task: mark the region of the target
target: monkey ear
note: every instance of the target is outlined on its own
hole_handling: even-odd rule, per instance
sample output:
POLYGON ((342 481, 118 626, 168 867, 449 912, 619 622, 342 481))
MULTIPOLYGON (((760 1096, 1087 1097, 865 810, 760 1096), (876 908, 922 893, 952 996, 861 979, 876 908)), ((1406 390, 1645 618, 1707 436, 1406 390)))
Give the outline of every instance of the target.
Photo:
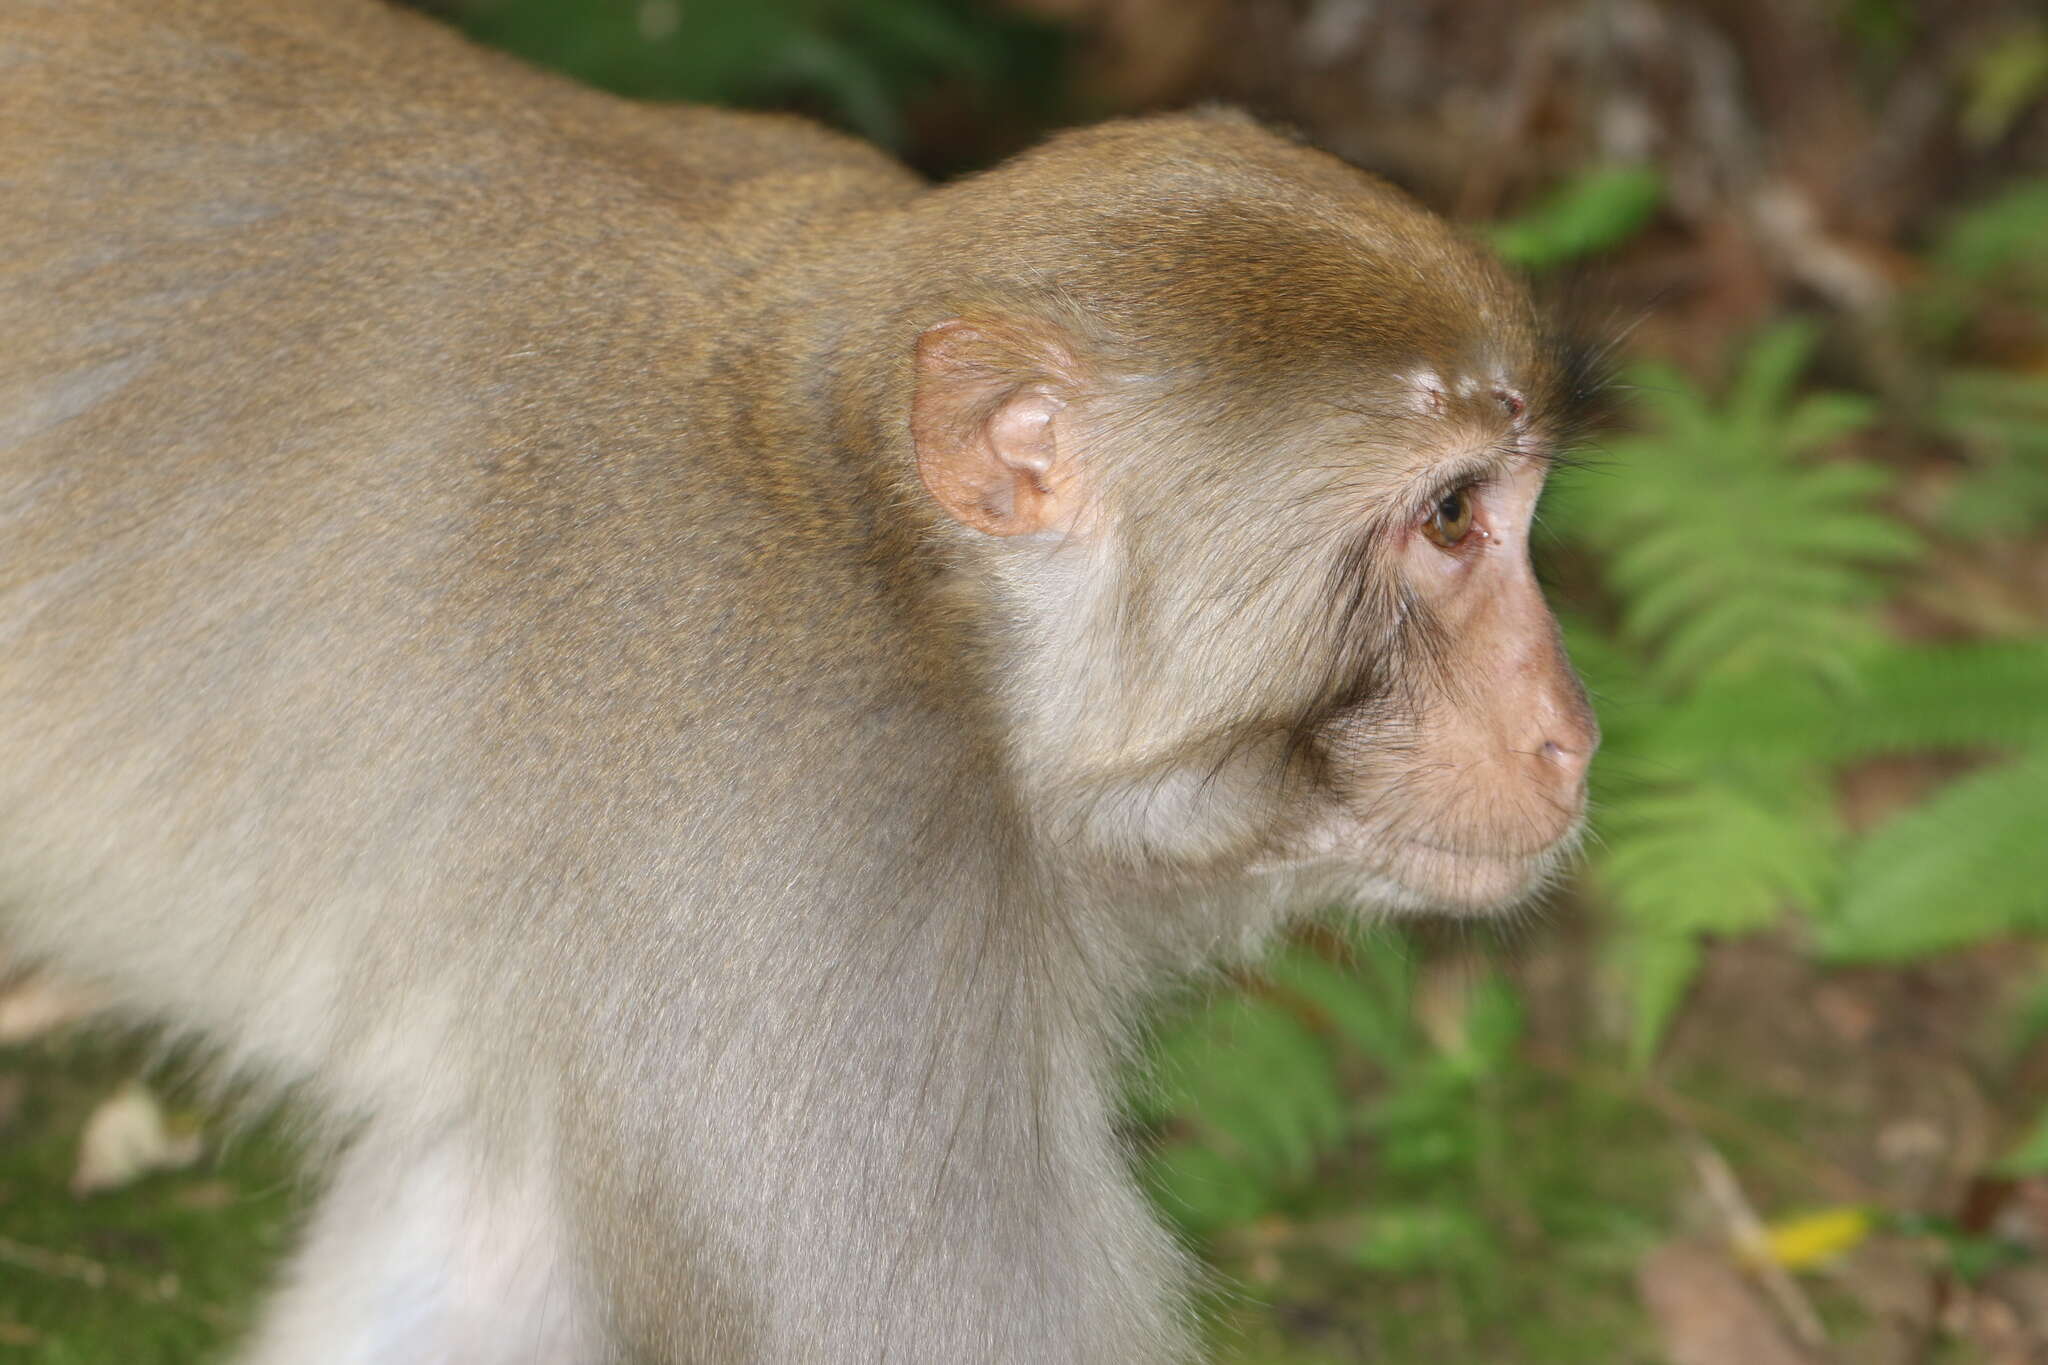
POLYGON ((1010 536, 1072 527, 1082 492, 1071 452, 1060 449, 1058 413, 1067 405, 1059 390, 1071 381, 1072 361, 1054 340, 1002 326, 953 319, 927 328, 917 340, 915 389, 910 418, 919 474, 928 491, 948 516, 987 535, 1010 536))

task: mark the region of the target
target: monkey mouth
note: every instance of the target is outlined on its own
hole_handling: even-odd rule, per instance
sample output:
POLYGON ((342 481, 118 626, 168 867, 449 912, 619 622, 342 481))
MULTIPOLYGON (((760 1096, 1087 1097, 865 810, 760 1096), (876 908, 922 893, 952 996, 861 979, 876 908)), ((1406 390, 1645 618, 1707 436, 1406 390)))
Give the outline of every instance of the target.
POLYGON ((1351 818, 1341 818, 1322 829, 1306 851, 1310 861, 1335 870, 1347 867, 1368 875, 1358 898, 1401 912, 1432 912, 1468 917, 1508 910, 1527 902, 1551 884, 1579 848, 1583 822, 1577 819, 1553 837, 1489 846, 1379 827, 1351 818))
POLYGON ((1457 915, 1477 915, 1508 909, 1524 903, 1548 886, 1578 846, 1577 830, 1550 842, 1527 850, 1478 851, 1420 839, 1404 840, 1384 850, 1381 872, 1419 902, 1420 908, 1457 915))

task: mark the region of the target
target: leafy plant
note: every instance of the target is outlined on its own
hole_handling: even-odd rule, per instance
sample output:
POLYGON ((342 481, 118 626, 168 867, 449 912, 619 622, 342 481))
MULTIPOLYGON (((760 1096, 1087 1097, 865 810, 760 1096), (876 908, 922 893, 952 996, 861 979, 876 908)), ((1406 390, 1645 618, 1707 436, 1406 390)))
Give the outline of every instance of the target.
POLYGON ((1928 278, 1907 299, 1907 312, 1916 332, 1937 346, 1950 342, 1973 319, 1989 308, 2048 308, 2048 254, 2040 246, 2048 237, 2048 178, 2022 179, 1951 219, 1931 246, 1928 278))
POLYGON ((1966 71, 1964 104, 1958 121, 1963 135, 1979 145, 1989 145, 2005 135, 2024 113, 2048 92, 2048 24, 2032 19, 2009 24, 1981 45, 1966 71))
POLYGON ((1950 784, 1928 800, 1903 812, 1852 851, 1842 897, 1826 918, 1823 943, 1838 953, 1860 957, 1909 958, 2013 932, 2048 930, 2048 777, 2048 746, 2012 762, 1990 767, 1950 784))
POLYGON ((1809 454, 1870 424, 1874 406, 1861 396, 1826 392, 1794 398, 1792 389, 1813 345, 1807 327, 1785 325, 1765 333, 1746 351, 1725 397, 1716 403, 1669 366, 1638 369, 1633 382, 1649 431, 1613 441, 1596 476, 1581 480, 1569 505, 1577 534, 1603 553, 1603 574, 1621 607, 1620 638, 1636 649, 1667 693, 1713 678, 1787 668, 1841 675, 1846 652, 1876 636, 1870 608, 1887 590, 1883 569, 1910 560, 1919 541, 1903 524, 1873 507, 1893 481, 1885 470, 1863 461, 1810 461, 1809 454))
MULTIPOLYGON (((1699 936, 1757 930, 1793 906, 1814 914, 1823 948, 1840 956, 1895 957, 2048 924, 2048 762, 2048 643, 2033 639, 1969 646, 1916 645, 1889 639, 1874 615, 1896 568, 1917 555, 1920 537, 1879 502, 1892 480, 1873 463, 1814 456, 1871 419, 1870 404, 1847 394, 1792 395, 1812 339, 1802 328, 1767 331, 1744 355, 1726 396, 1716 401, 1667 368, 1642 373, 1643 432, 1615 442, 1606 468, 1583 478, 1562 502, 1569 535, 1595 551, 1615 608, 1610 629, 1575 620, 1567 631, 1599 704, 1610 742, 1596 775, 1594 879, 1620 918, 1608 955, 1636 1002, 1632 1046, 1639 1060, 1652 1054, 1697 965, 1699 936), (1981 769, 1857 839, 1838 818, 1835 782, 1844 765, 1872 756, 1935 750, 2024 757, 1981 769)), ((2014 402, 1970 405, 1970 421, 2026 452, 2048 438, 2048 421, 2014 402)), ((1958 498, 1990 500, 1983 489, 1965 486, 1958 498)))
POLYGON ((2048 376, 1985 368, 1958 368, 1944 374, 1935 395, 1933 416, 1939 427, 1954 438, 1969 464, 1967 475, 1952 489, 1941 508, 1942 528, 1959 537, 2019 537, 2048 525, 2048 376))
POLYGON ((581 5, 552 0, 469 0, 457 17, 472 36, 602 87, 635 97, 746 105, 803 105, 887 146, 902 144, 902 109, 917 93, 944 81, 1020 97, 1019 62, 1041 78, 1057 59, 1053 31, 1012 16, 933 0, 757 0, 745 5, 692 3, 688 0, 591 0, 581 5))
POLYGON ((1634 236, 1650 221, 1663 199, 1663 179, 1651 166, 1629 164, 1590 168, 1576 174, 1521 215, 1485 228, 1485 235, 1503 259, 1528 271, 1544 270, 1608 250, 1634 236))
MULTIPOLYGON (((1270 957, 1253 986, 1181 1010, 1156 1031, 1133 1116, 1165 1135, 1146 1161, 1147 1180, 1159 1201, 1188 1231, 1200 1237, 1281 1210, 1311 1193, 1316 1165, 1349 1144, 1369 1143, 1384 1174, 1403 1188, 1445 1177, 1465 1183, 1485 1146, 1487 1115, 1474 1093, 1509 1064, 1520 1029, 1519 1007, 1502 982, 1490 977, 1475 985, 1450 1046, 1435 1045, 1421 1037, 1411 1017, 1412 978, 1405 940, 1386 929, 1357 934, 1349 961, 1341 964, 1302 944, 1287 946, 1270 957), (1375 1098, 1354 1102, 1356 1075, 1365 1069, 1382 1078, 1375 1098)), ((1356 1265, 1383 1270, 1415 1269, 1460 1261, 1483 1242, 1481 1217, 1470 1208, 1387 1199, 1358 1214, 1349 1252, 1356 1265)))
POLYGON ((1269 959, 1261 989, 1228 994, 1173 1014, 1154 1034, 1143 1085, 1133 1095, 1134 1116, 1169 1133, 1146 1163, 1148 1180, 1161 1205, 1198 1235, 1269 1212, 1305 1181, 1315 1162, 1358 1132, 1339 1074, 1348 1051, 1391 1065, 1406 1057, 1412 1045, 1407 1017, 1408 969, 1397 942, 1360 941, 1358 970, 1345 970, 1301 946, 1286 948, 1269 959))

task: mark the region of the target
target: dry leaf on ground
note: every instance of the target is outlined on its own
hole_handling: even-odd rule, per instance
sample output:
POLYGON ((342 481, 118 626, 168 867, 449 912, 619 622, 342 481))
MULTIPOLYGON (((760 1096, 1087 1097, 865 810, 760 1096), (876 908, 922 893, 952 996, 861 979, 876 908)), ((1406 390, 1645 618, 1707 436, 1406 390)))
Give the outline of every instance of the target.
POLYGON ((196 1160, 202 1148, 200 1134, 173 1131, 157 1098, 139 1084, 130 1084, 100 1104, 88 1119, 81 1134, 78 1160, 70 1186, 75 1197, 122 1186, 150 1171, 183 1167, 196 1160))

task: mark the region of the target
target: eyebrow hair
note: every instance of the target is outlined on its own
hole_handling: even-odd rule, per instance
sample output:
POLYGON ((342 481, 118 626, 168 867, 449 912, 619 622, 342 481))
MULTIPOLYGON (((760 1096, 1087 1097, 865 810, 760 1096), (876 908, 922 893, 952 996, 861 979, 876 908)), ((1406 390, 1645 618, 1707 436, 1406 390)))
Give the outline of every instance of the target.
POLYGON ((1549 442, 1525 447, 1503 439, 1473 450, 1443 457, 1411 473, 1389 488, 1387 501, 1413 511, 1467 484, 1479 483, 1508 473, 1522 461, 1532 461, 1547 471, 1556 467, 1562 459, 1549 442))

